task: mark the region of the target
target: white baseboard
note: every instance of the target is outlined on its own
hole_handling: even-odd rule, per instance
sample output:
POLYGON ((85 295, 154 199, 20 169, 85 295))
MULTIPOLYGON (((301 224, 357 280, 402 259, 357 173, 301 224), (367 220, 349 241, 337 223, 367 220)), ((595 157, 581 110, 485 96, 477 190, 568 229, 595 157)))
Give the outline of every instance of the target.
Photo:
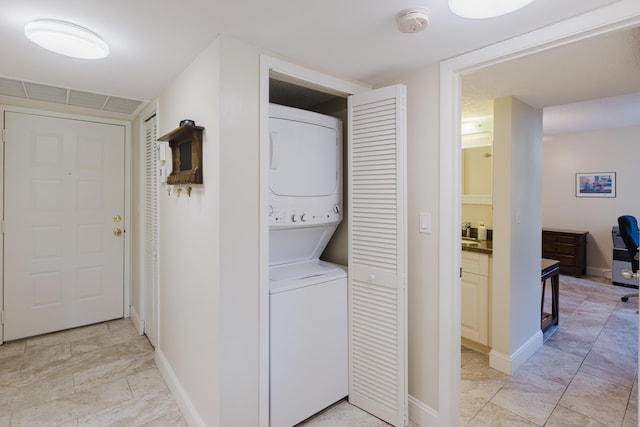
POLYGON ((438 427, 438 412, 411 396, 408 397, 409 421, 409 427, 438 427))
POLYGON ((195 408, 193 404, 180 383, 166 358, 160 350, 156 349, 155 354, 155 361, 163 378, 167 385, 183 416, 189 426, 194 427, 206 427, 206 425, 195 408))
POLYGON ((133 324, 139 334, 142 335, 144 334, 144 321, 140 319, 140 317, 135 308, 135 307, 131 306, 130 309, 130 317, 133 324))
POLYGON ((590 276, 611 278, 611 269, 599 268, 591 267, 587 267, 586 272, 587 275, 590 276))
POLYGON ((490 367, 510 375, 521 367, 543 344, 543 336, 542 331, 538 330, 517 350, 510 356, 491 350, 489 360, 490 367))
POLYGON ((492 368, 509 375, 511 374, 511 360, 509 356, 498 352, 492 349, 489 354, 489 366, 492 368))

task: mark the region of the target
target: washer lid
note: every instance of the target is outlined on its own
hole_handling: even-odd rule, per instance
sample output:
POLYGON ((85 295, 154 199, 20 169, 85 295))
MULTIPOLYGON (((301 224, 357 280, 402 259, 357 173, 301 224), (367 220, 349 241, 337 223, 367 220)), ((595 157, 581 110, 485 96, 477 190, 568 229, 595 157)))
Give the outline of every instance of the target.
POLYGON ((272 294, 326 282, 347 277, 346 268, 340 265, 318 260, 313 260, 275 266, 270 268, 270 293, 272 294))

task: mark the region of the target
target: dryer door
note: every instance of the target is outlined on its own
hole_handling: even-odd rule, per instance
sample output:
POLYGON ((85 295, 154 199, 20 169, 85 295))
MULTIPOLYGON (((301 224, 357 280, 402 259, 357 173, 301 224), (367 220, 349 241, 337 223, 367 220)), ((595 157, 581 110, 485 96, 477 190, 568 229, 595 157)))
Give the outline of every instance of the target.
POLYGON ((339 165, 338 136, 337 129, 314 124, 278 118, 270 118, 270 168, 269 185, 272 192, 280 196, 297 196, 308 197, 325 196, 336 192, 339 184, 338 165, 339 165))

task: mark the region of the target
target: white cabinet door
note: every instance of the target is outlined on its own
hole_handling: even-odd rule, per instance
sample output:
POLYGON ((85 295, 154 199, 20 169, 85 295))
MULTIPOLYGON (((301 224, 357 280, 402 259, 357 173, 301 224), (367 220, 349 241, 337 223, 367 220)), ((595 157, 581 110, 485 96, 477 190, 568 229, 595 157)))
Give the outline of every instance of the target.
POLYGON ((488 277, 479 275, 467 273, 463 272, 461 280, 462 292, 461 290, 462 298, 461 329, 462 337, 479 343, 484 345, 488 345, 488 312, 487 308, 488 302, 488 277))
POLYGON ((350 371, 349 398, 350 402, 395 426, 404 426, 408 423, 406 284, 407 268, 406 251, 406 170, 405 166, 406 90, 404 86, 399 85, 349 96, 349 245, 350 371))
POLYGON ((4 279, 5 311, 4 340, 10 340, 122 317, 124 313, 124 236, 113 232, 118 229, 124 232, 124 160, 125 126, 14 112, 5 112, 5 190, 4 279))
POLYGON ((488 255, 463 251, 462 256, 461 301, 461 333, 462 337, 486 346, 490 345, 488 333, 489 325, 489 259, 488 255))

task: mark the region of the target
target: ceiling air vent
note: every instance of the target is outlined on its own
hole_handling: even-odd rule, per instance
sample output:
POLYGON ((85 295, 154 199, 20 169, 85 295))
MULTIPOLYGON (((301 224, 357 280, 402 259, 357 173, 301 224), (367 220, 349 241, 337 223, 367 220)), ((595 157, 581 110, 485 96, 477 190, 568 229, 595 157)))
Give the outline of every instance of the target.
POLYGON ((0 95, 15 97, 23 98, 27 98, 22 82, 17 80, 9 79, 0 77, 0 95))
POLYGON ((102 109, 108 97, 105 95, 101 95, 92 93, 73 90, 69 90, 69 99, 68 104, 70 105, 87 108, 98 109, 102 109))
POLYGON ((142 101, 113 97, 109 97, 109 98, 103 108, 103 110, 108 111, 120 113, 131 114, 142 104, 142 101))
POLYGON ((145 101, 117 97, 65 88, 18 80, 4 77, 0 77, 0 96, 7 96, 47 102, 115 113, 131 115, 135 114, 145 101))
POLYGON ((28 97, 30 99, 60 104, 67 104, 67 90, 63 88, 33 83, 25 82, 25 87, 27 91, 28 97))

